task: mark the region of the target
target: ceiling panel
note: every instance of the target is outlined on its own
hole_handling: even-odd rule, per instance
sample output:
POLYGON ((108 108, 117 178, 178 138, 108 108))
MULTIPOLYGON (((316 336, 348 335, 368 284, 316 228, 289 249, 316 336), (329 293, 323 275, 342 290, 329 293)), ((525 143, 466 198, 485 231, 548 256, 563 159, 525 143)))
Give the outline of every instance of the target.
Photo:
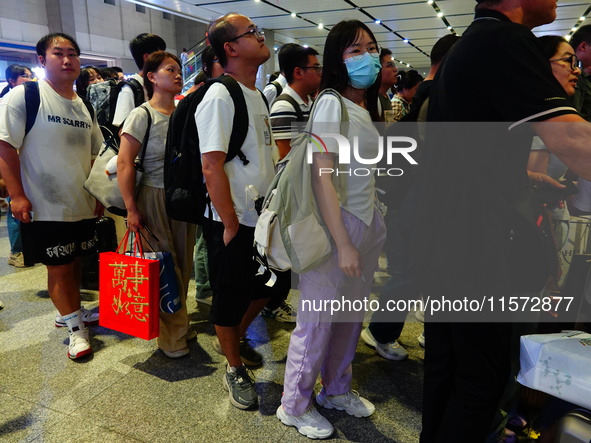
MULTIPOLYGON (((429 59, 422 51, 428 54, 434 43, 441 37, 449 32, 442 18, 436 17, 436 10, 424 0, 351 0, 357 8, 343 0, 239 0, 235 1, 221 0, 208 2, 201 0, 132 0, 151 7, 206 22, 213 18, 229 12, 238 12, 254 19, 255 23, 263 28, 276 31, 276 41, 281 42, 287 40, 312 45, 322 50, 328 29, 318 29, 317 24, 321 23, 329 27, 344 19, 358 19, 366 23, 375 33, 380 44, 393 50, 396 58, 423 66, 428 65, 429 59), (403 42, 387 28, 391 29, 412 42, 417 48, 403 42), (371 17, 379 18, 383 25, 374 24, 371 17), (300 16, 292 18, 290 12, 296 12, 300 16)), ((551 34, 565 35, 569 32, 589 6, 589 1, 577 0, 559 1, 556 21, 535 30, 536 35, 551 34)), ((475 4, 475 0, 436 0, 436 4, 454 30, 460 35, 472 21, 475 4)))

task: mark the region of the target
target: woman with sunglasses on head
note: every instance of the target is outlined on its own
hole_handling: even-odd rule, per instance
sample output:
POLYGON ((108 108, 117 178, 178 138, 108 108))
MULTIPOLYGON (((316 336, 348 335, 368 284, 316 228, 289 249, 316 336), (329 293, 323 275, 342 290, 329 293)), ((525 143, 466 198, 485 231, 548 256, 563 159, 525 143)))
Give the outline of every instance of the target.
MULTIPOLYGON (((321 373, 323 389, 316 397, 317 403, 326 408, 342 410, 357 417, 368 417, 374 412, 374 406, 351 388, 351 366, 361 329, 364 312, 305 312, 302 307, 306 301, 326 303, 337 300, 357 301, 369 297, 373 276, 385 237, 385 227, 381 214, 375 209, 375 179, 373 174, 366 176, 321 174, 320 171, 342 167, 338 162, 339 148, 334 138, 325 137, 326 152, 313 153, 312 172, 312 184, 322 218, 332 237, 332 254, 326 262, 311 271, 300 275, 301 298, 296 327, 291 337, 287 360, 282 403, 277 410, 277 416, 284 424, 296 427, 299 432, 311 438, 328 438, 335 429, 314 407, 311 399, 318 374, 321 373)), ((338 22, 328 34, 323 55, 323 70, 320 88, 321 93, 311 116, 313 134, 340 132, 351 142, 356 135, 359 141, 359 157, 367 159, 378 157, 379 134, 372 122, 380 120, 377 107, 377 96, 380 85, 380 50, 370 29, 359 20, 338 22), (348 116, 348 125, 341 125, 341 102, 345 105, 348 116), (336 89, 342 100, 331 94, 322 94, 328 88, 336 89)), ((348 168, 371 168, 371 165, 361 165, 353 154, 348 168)))
POLYGON ((121 133, 121 144, 118 156, 117 169, 119 184, 126 207, 128 228, 135 233, 141 231, 155 251, 172 253, 182 307, 173 314, 160 312, 160 334, 158 340, 158 346, 168 358, 182 358, 190 353, 186 342, 194 337, 194 332, 189 333, 189 322, 186 304, 187 291, 192 267, 195 232, 195 225, 170 219, 167 215, 165 205, 164 176, 164 160, 166 140, 170 117, 175 108, 174 97, 181 91, 183 84, 181 62, 175 55, 167 52, 154 52, 146 60, 143 71, 144 85, 150 100, 132 111, 125 121, 121 133), (139 190, 135 190, 135 169, 134 164, 142 148, 142 143, 148 128, 148 111, 151 117, 151 125, 143 163, 144 172, 139 190))

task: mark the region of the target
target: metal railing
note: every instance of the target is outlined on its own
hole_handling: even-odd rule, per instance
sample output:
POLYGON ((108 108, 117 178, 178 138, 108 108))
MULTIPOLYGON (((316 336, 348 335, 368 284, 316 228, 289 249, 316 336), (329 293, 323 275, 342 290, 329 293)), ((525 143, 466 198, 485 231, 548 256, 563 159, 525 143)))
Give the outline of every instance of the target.
POLYGON ((199 42, 188 50, 189 57, 186 62, 183 63, 183 81, 184 79, 183 92, 184 92, 193 86, 195 77, 202 71, 202 62, 201 57, 202 53, 206 46, 206 40, 205 38, 199 42))

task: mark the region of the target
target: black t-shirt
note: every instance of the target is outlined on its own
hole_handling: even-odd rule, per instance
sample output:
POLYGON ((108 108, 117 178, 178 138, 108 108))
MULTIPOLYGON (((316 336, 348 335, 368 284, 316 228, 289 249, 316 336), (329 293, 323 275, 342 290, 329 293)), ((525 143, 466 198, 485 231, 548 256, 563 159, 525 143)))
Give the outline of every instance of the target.
POLYGON ((526 123, 545 120, 562 114, 577 113, 568 101, 564 90, 552 74, 550 63, 544 56, 538 40, 527 27, 512 22, 498 11, 479 10, 474 21, 450 51, 436 76, 431 90, 428 117, 427 140, 419 172, 414 257, 423 266, 473 278, 480 285, 508 278, 504 241, 505 227, 499 206, 516 200, 528 186, 526 167, 533 134, 526 123))

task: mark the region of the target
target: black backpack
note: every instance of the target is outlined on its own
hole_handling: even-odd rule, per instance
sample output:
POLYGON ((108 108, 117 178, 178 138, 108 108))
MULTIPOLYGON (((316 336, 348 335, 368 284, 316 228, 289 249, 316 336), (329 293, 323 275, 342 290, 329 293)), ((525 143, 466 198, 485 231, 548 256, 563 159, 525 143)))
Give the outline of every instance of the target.
POLYGON ((103 134, 104 139, 109 143, 112 141, 117 147, 119 144, 119 136, 118 134, 119 128, 113 125, 113 121, 118 97, 123 87, 127 84, 132 89, 134 97, 134 107, 140 106, 145 101, 144 88, 138 80, 132 78, 128 80, 119 81, 115 79, 111 79, 107 81, 93 84, 88 86, 87 91, 87 96, 89 101, 96 110, 97 116, 97 120, 103 134))
POLYGON ((167 214, 171 219, 197 224, 201 224, 208 199, 202 171, 201 155, 199 147, 199 139, 195 119, 195 114, 197 107, 210 87, 216 83, 221 83, 227 88, 234 103, 235 111, 228 151, 225 162, 231 161, 237 155, 245 166, 250 162, 241 150, 248 131, 248 112, 244 95, 238 82, 232 76, 224 75, 207 82, 196 91, 188 95, 179 102, 170 119, 165 152, 164 181, 167 214))
POLYGON ((282 94, 283 87, 279 81, 275 80, 275 81, 268 83, 274 86, 277 92, 276 97, 282 94))
MULTIPOLYGON (((40 105, 40 94, 38 82, 34 81, 24 83, 25 94, 26 116, 25 137, 30 131, 35 123, 40 105)), ((95 111, 93 107, 87 99, 81 97, 91 117, 91 121, 94 120, 95 111)))

